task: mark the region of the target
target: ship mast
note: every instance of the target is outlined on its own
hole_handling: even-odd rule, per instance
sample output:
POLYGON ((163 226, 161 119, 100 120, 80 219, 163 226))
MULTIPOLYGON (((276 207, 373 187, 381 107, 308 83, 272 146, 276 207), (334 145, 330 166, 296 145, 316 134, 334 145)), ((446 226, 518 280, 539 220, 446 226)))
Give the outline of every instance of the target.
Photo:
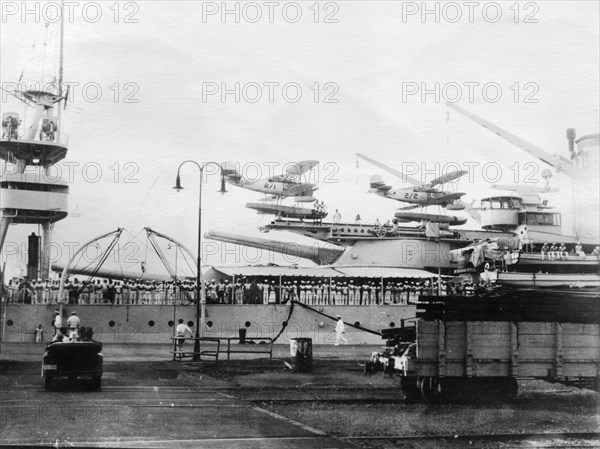
MULTIPOLYGON (((61 102, 63 97, 64 16, 61 10, 60 29, 60 49, 58 73, 58 85, 56 89, 26 85, 23 89, 15 91, 14 96, 27 106, 35 109, 31 122, 27 125, 21 126, 21 117, 17 112, 2 112, 2 134, 0 140, 0 158, 16 166, 16 170, 4 172, 0 177, 0 250, 2 249, 10 224, 34 224, 42 227, 41 239, 33 234, 30 240, 31 252, 39 254, 39 259, 28 262, 28 277, 33 278, 48 279, 50 267, 49 253, 52 240, 52 232, 54 224, 68 215, 68 196, 69 184, 64 180, 39 175, 49 174, 50 167, 64 158, 68 150, 65 137, 61 132, 61 102), (25 171, 29 167, 39 171, 38 176, 28 176, 25 171), (52 110, 58 106, 57 114, 53 117, 52 110)), ((49 86, 41 81, 40 86, 49 86)))
POLYGON ((59 127, 56 134, 58 142, 60 138, 62 126, 62 110, 66 105, 66 98, 63 98, 64 93, 63 92, 64 48, 64 0, 62 0, 61 3, 60 38, 59 36, 59 57, 58 80, 58 95, 65 103, 62 108, 59 103, 57 113, 57 120, 60 126, 59 127))

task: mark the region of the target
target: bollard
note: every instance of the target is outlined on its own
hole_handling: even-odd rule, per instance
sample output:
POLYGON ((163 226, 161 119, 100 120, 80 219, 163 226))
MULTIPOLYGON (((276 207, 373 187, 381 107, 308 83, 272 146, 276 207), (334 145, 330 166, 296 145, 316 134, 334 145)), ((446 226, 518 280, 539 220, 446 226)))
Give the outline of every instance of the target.
POLYGON ((292 371, 297 372, 312 372, 313 367, 312 338, 295 338, 290 340, 290 350, 292 371))

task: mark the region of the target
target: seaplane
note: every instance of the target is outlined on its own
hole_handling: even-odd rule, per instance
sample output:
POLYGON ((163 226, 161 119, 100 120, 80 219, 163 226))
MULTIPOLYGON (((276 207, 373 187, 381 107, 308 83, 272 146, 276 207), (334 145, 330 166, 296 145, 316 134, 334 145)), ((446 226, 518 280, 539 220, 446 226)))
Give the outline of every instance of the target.
POLYGON ((320 162, 315 160, 306 160, 288 166, 281 175, 260 179, 251 179, 245 178, 234 168, 232 163, 228 162, 223 164, 223 171, 226 180, 229 184, 266 194, 259 203, 247 203, 246 207, 255 210, 260 214, 272 214, 282 218, 309 219, 320 220, 328 214, 324 204, 318 202, 312 193, 318 189, 315 184, 303 181, 303 176, 315 167, 320 162), (292 197, 296 204, 292 206, 281 205, 281 200, 292 197), (314 207, 302 207, 296 203, 315 203, 314 207))
POLYGON ((315 160, 306 160, 288 166, 281 175, 258 179, 246 178, 239 173, 231 162, 227 162, 223 163, 226 182, 232 185, 266 194, 265 200, 274 200, 282 198, 293 197, 295 202, 313 202, 317 200, 312 193, 319 188, 315 184, 302 181, 302 177, 316 166, 320 162, 315 160))
POLYGON ((463 170, 453 171, 437 178, 427 183, 423 183, 403 173, 360 153, 356 153, 357 156, 390 173, 405 180, 413 186, 402 188, 395 188, 385 183, 382 177, 378 174, 371 176, 369 193, 374 193, 383 197, 411 204, 398 210, 408 210, 421 207, 434 206, 440 206, 452 210, 461 210, 465 208, 464 204, 459 200, 466 193, 442 191, 443 185, 460 178, 469 172, 463 170))

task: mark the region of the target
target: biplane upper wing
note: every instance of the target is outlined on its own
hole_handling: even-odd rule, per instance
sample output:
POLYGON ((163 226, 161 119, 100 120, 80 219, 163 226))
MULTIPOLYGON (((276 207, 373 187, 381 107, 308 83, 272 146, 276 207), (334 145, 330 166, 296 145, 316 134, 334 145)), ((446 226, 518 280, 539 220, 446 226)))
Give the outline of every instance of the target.
POLYGON ((286 169, 286 175, 294 177, 299 177, 305 173, 309 171, 319 164, 319 161, 315 160, 305 160, 294 164, 286 169))
POLYGON ((461 114, 474 121, 510 143, 518 147, 549 165, 553 167, 558 171, 562 171, 569 176, 574 178, 578 176, 577 170, 569 160, 554 154, 551 154, 505 130, 482 118, 452 103, 446 103, 448 107, 452 108, 461 114))
POLYGON ((306 160, 298 162, 286 167, 285 172, 281 175, 275 176, 270 179, 270 181, 288 182, 292 183, 295 182, 299 182, 302 176, 307 172, 311 170, 320 162, 316 160, 306 160))
POLYGON ((440 184, 444 184, 450 182, 463 176, 469 172, 465 170, 460 170, 458 171, 454 171, 446 174, 437 178, 436 178, 429 183, 432 187, 433 186, 440 184))
POLYGON ((388 166, 371 158, 360 153, 356 153, 356 156, 371 163, 372 164, 400 178, 405 182, 407 182, 415 186, 419 186, 423 184, 422 182, 388 166))

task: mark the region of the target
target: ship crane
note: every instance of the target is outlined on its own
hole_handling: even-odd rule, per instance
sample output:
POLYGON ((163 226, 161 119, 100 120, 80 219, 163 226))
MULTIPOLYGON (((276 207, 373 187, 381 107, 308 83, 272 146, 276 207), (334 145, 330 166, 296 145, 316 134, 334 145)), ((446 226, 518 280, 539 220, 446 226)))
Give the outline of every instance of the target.
MULTIPOLYGON (((575 130, 571 128, 567 129, 566 134, 568 145, 569 157, 550 153, 471 112, 455 104, 447 103, 448 107, 458 112, 476 123, 555 169, 559 173, 563 174, 571 181, 574 226, 571 233, 574 241, 578 241, 585 245, 597 245, 600 241, 600 233, 598 227, 600 216, 598 193, 600 189, 600 185, 598 176, 600 147, 600 134, 592 134, 583 136, 576 140, 575 130)), ((560 214, 556 214, 552 217, 543 215, 543 211, 537 210, 531 214, 532 224, 545 226, 547 219, 551 219, 551 225, 555 227, 553 234, 548 238, 555 239, 562 234, 560 214)), ((551 173, 547 170, 543 170, 542 175, 546 182, 544 189, 537 189, 531 186, 514 186, 511 190, 515 191, 523 196, 538 193, 552 191, 548 183, 551 173)), ((527 215, 520 222, 515 216, 515 220, 520 224, 525 224, 531 228, 527 215)), ((529 211, 521 211, 525 215, 529 211)))

